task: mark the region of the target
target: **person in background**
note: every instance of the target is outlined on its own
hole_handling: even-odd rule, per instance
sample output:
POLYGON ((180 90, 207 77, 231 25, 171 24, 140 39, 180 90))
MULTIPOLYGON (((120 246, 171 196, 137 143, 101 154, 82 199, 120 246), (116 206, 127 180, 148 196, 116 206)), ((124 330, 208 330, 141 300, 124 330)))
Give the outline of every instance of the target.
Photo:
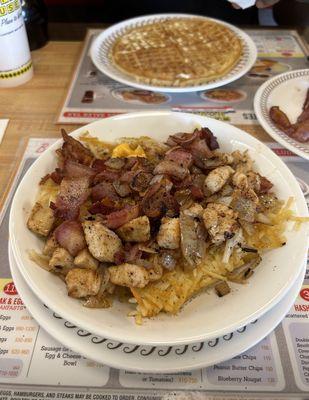
POLYGON ((270 7, 280 1, 278 0, 256 0, 255 6, 246 9, 242 9, 232 2, 237 2, 237 0, 116 0, 43 0, 48 7, 49 22, 72 22, 95 23, 97 22, 109 24, 118 22, 130 18, 143 15, 159 13, 186 13, 203 15, 224 20, 237 25, 258 25, 258 8, 270 7))

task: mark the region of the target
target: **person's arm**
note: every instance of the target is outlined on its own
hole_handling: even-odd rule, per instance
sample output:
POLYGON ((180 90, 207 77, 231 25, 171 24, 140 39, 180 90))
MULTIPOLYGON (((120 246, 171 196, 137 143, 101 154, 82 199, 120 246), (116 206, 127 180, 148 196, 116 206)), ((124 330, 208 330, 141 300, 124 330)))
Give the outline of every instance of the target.
MULTIPOLYGON (((257 0, 255 4, 257 8, 266 8, 272 6, 280 1, 281 0, 257 0)), ((232 3, 233 7, 237 9, 238 9, 242 8, 238 5, 234 3, 232 3)))

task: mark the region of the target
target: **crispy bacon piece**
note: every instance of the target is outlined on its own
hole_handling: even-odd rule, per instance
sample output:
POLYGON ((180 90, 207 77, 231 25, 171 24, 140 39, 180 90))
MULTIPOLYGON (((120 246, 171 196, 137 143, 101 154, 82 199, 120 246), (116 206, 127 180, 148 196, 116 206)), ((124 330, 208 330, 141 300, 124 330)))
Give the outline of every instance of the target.
POLYGON ((95 159, 92 164, 92 169, 93 169, 98 173, 106 169, 105 162, 105 160, 99 159, 95 159))
POLYGON ((188 151, 182 148, 177 146, 168 151, 165 156, 165 160, 174 162, 184 168, 188 168, 192 165, 193 159, 192 154, 188 151))
POLYGON ((105 226, 111 229, 116 229, 133 219, 137 218, 139 215, 139 208, 138 204, 133 206, 128 206, 124 208, 121 210, 113 212, 106 216, 104 222, 105 226))
POLYGON ((210 150, 214 150, 219 148, 219 145, 217 139, 208 127, 204 127, 199 130, 199 134, 200 138, 205 139, 207 145, 210 150))
POLYGON ((309 90, 308 88, 305 101, 303 105, 302 112, 299 116, 297 120, 297 123, 301 123, 307 120, 309 120, 309 90))
POLYGON ((303 110, 305 110, 309 108, 309 89, 307 89, 307 92, 304 104, 303 105, 303 110))
POLYGON ((73 220, 77 218, 79 214, 79 208, 87 199, 89 195, 89 177, 72 178, 68 178, 64 177, 60 185, 60 190, 55 203, 52 207, 56 216, 66 220, 73 220))
POLYGON ((86 243, 82 227, 80 223, 76 221, 65 221, 55 229, 54 233, 56 239, 60 246, 64 248, 74 257, 82 250, 86 247, 86 243))
POLYGON ((134 176, 130 184, 131 189, 135 191, 140 193, 140 194, 145 192, 148 188, 151 181, 153 177, 154 176, 150 173, 142 171, 141 171, 134 175, 134 176))
POLYGON ((95 184, 99 183, 103 181, 107 181, 112 182, 118 179, 119 175, 119 172, 115 170, 105 169, 104 169, 95 176, 94 181, 95 184))
POLYGON ((106 215, 111 213, 119 208, 117 204, 115 202, 109 201, 103 202, 99 201, 94 203, 93 203, 91 207, 87 210, 93 215, 98 214, 106 215), (108 203, 109 204, 104 204, 104 203, 108 203))
POLYGON ((120 251, 116 251, 114 255, 114 262, 116 265, 120 265, 124 263, 125 263, 126 259, 126 253, 122 250, 118 250, 120 251))
POLYGON ((264 194, 268 192, 273 186, 273 185, 266 177, 259 175, 260 179, 260 183, 259 194, 264 194))
POLYGON ((142 201, 142 209, 145 215, 152 218, 157 218, 162 216, 168 212, 171 216, 175 214, 178 209, 178 204, 174 198, 170 193, 171 187, 167 184, 166 180, 162 179, 162 180, 153 184, 147 191, 142 201))
POLYGON ((91 192, 91 196, 94 201, 99 201, 105 198, 116 201, 120 199, 119 198, 112 183, 104 181, 92 187, 91 192))
POLYGON ((301 123, 307 120, 309 120, 309 105, 307 108, 303 110, 303 111, 299 116, 297 119, 297 123, 301 123))
POLYGON ((158 164, 157 165, 154 170, 154 174, 162 174, 174 177, 175 178, 181 180, 188 176, 190 172, 188 168, 183 167, 177 163, 173 161, 169 161, 165 160, 163 161, 162 161, 158 164))
POLYGON ((68 178, 72 178, 87 177, 91 178, 97 173, 93 169, 85 165, 79 163, 70 159, 65 161, 63 174, 68 178))
POLYGON ((289 130, 287 129, 291 128, 291 124, 288 118, 284 112, 277 106, 273 106, 270 108, 269 115, 271 119, 278 128, 283 130, 284 131, 289 130))
POLYGON ((64 129, 61 129, 62 136, 64 141, 62 148, 62 153, 65 159, 71 159, 77 161, 82 164, 87 165, 91 165, 93 158, 91 151, 84 146, 78 141, 72 137, 68 135, 64 129))
POLYGON ((305 143, 309 141, 309 119, 299 123, 295 124, 294 127, 295 127, 294 131, 290 135, 292 138, 302 143, 305 143))

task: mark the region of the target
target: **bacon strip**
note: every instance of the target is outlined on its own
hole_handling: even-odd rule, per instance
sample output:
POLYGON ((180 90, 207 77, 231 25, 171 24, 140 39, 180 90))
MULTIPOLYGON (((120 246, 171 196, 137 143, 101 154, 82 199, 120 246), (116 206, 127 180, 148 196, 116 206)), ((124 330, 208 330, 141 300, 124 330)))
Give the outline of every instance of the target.
POLYGON ((87 177, 91 178, 97 173, 93 169, 87 166, 71 160, 66 160, 64 166, 64 175, 68 178, 72 178, 87 177))
POLYGON ((72 137, 68 135, 64 129, 61 129, 62 136, 64 141, 62 148, 62 155, 63 153, 65 159, 71 159, 77 161, 82 164, 90 166, 94 158, 90 150, 88 149, 84 146, 78 141, 72 137))
POLYGON ((84 203, 87 199, 89 195, 89 177, 73 178, 66 178, 65 176, 62 180, 59 193, 57 197, 55 205, 53 206, 56 216, 64 219, 73 220, 77 218, 79 214, 79 209, 80 205, 84 203))
POLYGON ((65 221, 56 228, 54 232, 56 239, 60 245, 60 246, 64 248, 74 257, 83 249, 86 247, 86 243, 82 227, 80 223, 76 221, 65 221))
POLYGON ((128 222, 138 217, 139 215, 139 208, 138 204, 133 206, 129 206, 121 210, 117 211, 111 213, 105 217, 104 223, 108 228, 112 229, 116 229, 128 222))
POLYGON ((188 151, 180 147, 175 147, 168 151, 165 156, 165 160, 170 161, 172 161, 185 168, 189 168, 192 164, 193 160, 192 154, 188 151))
POLYGON ((188 168, 183 167, 175 162, 173 161, 169 161, 165 160, 163 161, 162 161, 156 166, 154 170, 154 174, 161 174, 168 175, 180 180, 184 179, 190 172, 188 168))
POLYGON ((114 201, 120 200, 116 192, 112 183, 104 181, 105 182, 98 183, 97 185, 93 186, 91 192, 91 196, 94 201, 99 201, 103 199, 103 198, 107 198, 114 201))

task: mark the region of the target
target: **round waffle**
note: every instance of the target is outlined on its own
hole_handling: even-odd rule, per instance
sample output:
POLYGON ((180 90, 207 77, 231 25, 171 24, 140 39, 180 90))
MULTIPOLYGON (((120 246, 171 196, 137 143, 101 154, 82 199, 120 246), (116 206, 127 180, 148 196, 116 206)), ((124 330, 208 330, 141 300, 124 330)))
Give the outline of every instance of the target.
POLYGON ((217 22, 200 18, 183 18, 179 17, 157 22, 150 23, 127 30, 122 36, 117 39, 111 49, 110 56, 114 65, 123 72, 133 77, 138 82, 161 86, 185 86, 201 84, 223 76, 229 72, 239 60, 242 54, 242 44, 240 39, 231 29, 217 22))

